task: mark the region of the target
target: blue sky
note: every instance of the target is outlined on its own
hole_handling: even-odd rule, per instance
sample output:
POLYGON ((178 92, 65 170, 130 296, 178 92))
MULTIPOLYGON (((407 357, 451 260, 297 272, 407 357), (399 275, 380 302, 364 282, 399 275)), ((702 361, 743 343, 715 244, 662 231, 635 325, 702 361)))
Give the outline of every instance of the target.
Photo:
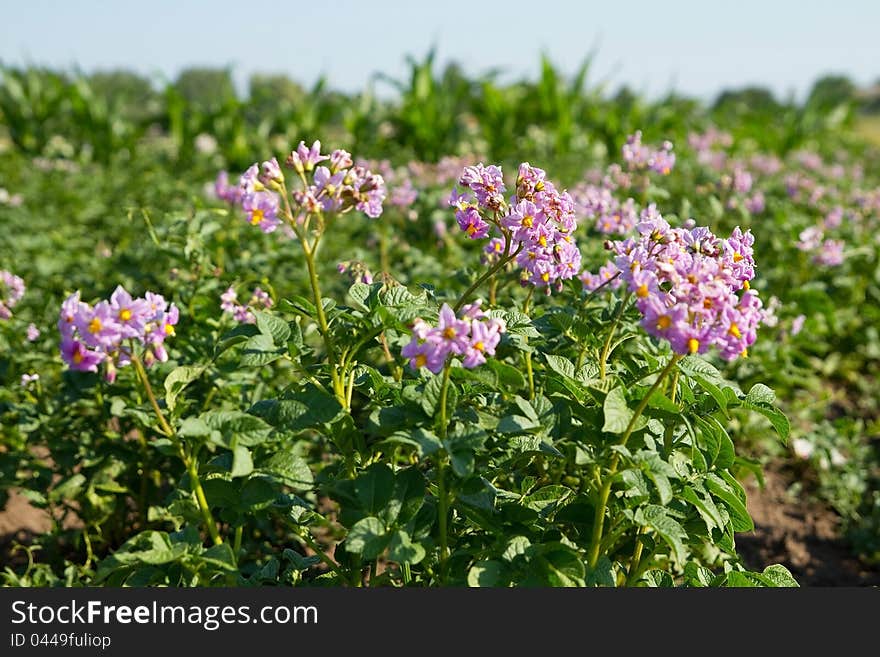
POLYGON ((724 2, 681 0, 658 2, 522 0, 443 0, 436 2, 377 0, 271 0, 267 2, 162 0, 101 2, 94 0, 0 0, 0 61, 6 64, 33 63, 68 69, 77 66, 87 71, 127 68, 149 75, 173 77, 188 65, 230 66, 241 89, 251 72, 283 72, 308 85, 324 74, 333 88, 350 91, 362 88, 374 72, 383 71, 397 78, 405 74, 405 55, 423 57, 433 43, 440 65, 453 59, 473 74, 500 67, 506 79, 537 77, 541 51, 567 74, 575 70, 588 52, 596 50, 591 81, 606 81, 612 91, 624 84, 652 96, 672 90, 710 100, 722 89, 752 84, 767 86, 780 96, 802 96, 818 76, 828 73, 843 73, 862 85, 880 79, 880 1, 741 0, 724 2))

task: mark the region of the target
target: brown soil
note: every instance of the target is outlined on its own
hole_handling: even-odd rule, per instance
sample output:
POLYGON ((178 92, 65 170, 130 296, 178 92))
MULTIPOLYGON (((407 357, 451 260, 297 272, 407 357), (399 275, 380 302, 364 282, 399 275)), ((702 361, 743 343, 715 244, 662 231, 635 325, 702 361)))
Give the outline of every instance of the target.
POLYGON ((753 477, 745 483, 747 498, 747 507, 755 523, 755 531, 736 535, 737 551, 751 570, 759 571, 770 565, 778 563, 789 569, 803 587, 880 586, 880 568, 872 568, 858 560, 840 534, 839 516, 832 510, 816 502, 796 497, 788 491, 794 475, 772 465, 764 468, 765 487, 761 489, 753 477))

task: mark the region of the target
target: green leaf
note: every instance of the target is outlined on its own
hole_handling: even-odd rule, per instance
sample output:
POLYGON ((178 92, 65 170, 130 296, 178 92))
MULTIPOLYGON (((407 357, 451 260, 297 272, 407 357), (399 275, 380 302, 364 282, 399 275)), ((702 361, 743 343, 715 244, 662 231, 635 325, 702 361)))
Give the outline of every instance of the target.
POLYGON ((648 504, 636 513, 637 521, 653 529, 669 546, 672 550, 674 559, 679 562, 683 562, 686 557, 686 549, 684 543, 687 539, 687 534, 682 526, 675 520, 669 516, 665 508, 657 505, 648 504))
POLYGON ((646 582, 649 587, 656 588, 674 588, 674 582, 670 574, 664 571, 653 569, 647 571, 642 575, 642 579, 646 582))
POLYGON ((786 443, 790 436, 790 424, 788 419, 782 412, 775 408, 758 404, 753 404, 744 399, 742 404, 743 408, 752 410, 766 417, 782 441, 786 443))
POLYGON ((572 494, 572 490, 565 486, 557 484, 553 484, 541 488, 527 496, 524 501, 524 506, 544 515, 554 510, 572 494))
POLYGON ((425 549, 419 544, 413 543, 408 533, 402 530, 397 530, 392 535, 389 545, 389 559, 398 563, 407 563, 416 564, 422 561, 426 554, 425 549))
POLYGON ((745 398, 746 401, 752 404, 774 404, 776 397, 775 392, 767 386, 761 383, 757 383, 751 388, 745 398))
POLYGON ((277 478, 283 483, 299 493, 313 488, 314 478, 311 470, 306 460, 295 454, 288 448, 282 448, 269 459, 259 470, 277 478))
POLYGON ((685 567, 684 571, 687 581, 690 586, 703 587, 711 587, 715 581, 715 577, 711 570, 701 566, 694 562, 689 562, 685 567))
POLYGON ((374 559, 384 551, 389 542, 390 538, 386 533, 386 527, 378 517, 368 516, 358 521, 351 527, 345 540, 346 551, 360 555, 365 559, 374 559))
POLYGON ((739 496, 732 491, 729 484, 713 473, 710 472, 706 480, 706 484, 713 496, 722 501, 730 514, 733 531, 738 532, 747 532, 754 530, 754 524, 749 514, 745 505, 741 500, 739 496))
POLYGON ((490 560, 477 562, 468 570, 467 582, 470 587, 496 587, 501 586, 504 570, 504 566, 501 562, 490 560))
POLYGON ((707 526, 707 531, 711 532, 715 528, 724 529, 725 521, 711 497, 703 491, 702 495, 689 486, 685 486, 682 491, 682 498, 694 506, 707 526))
POLYGON ((250 338, 245 342, 241 353, 240 364, 244 367, 262 367, 280 358, 284 354, 285 349, 276 346, 271 335, 261 333, 250 338))
POLYGON ((248 412, 264 419, 273 426, 293 432, 301 431, 311 428, 318 428, 336 418, 343 409, 335 397, 310 385, 304 392, 292 394, 290 398, 265 400, 256 403, 248 412))
POLYGON ((264 311, 254 310, 253 314, 256 319, 256 325, 260 332, 271 337, 275 346, 284 346, 288 340, 291 334, 291 330, 287 322, 280 318, 274 315, 264 311))
POLYGON ((563 376, 573 380, 577 380, 577 374, 575 365, 569 360, 561 356, 550 354, 544 354, 544 357, 551 370, 563 376))
POLYGON ((542 572, 548 584, 553 587, 574 587, 585 586, 585 565, 578 552, 561 543, 546 543, 532 548, 538 547, 537 556, 532 558, 532 565, 542 572))
POLYGON ((727 408, 728 402, 727 397, 719 387, 705 378, 699 375, 695 375, 690 377, 704 390, 711 396, 716 403, 718 407, 725 415, 729 417, 727 408))
POLYGON ((372 290, 371 286, 360 282, 356 282, 349 288, 348 293, 349 298, 353 301, 356 308, 365 311, 369 311, 369 305, 368 300, 371 294, 372 290))
POLYGON ((659 409, 670 413, 677 414, 680 412, 678 405, 657 389, 651 396, 648 402, 648 407, 659 409))
MULTIPOLYGON (((424 387, 423 395, 421 399, 421 406, 428 417, 433 417, 439 412, 438 409, 442 385, 442 376, 436 375, 430 378, 424 387)), ((450 387, 453 385, 450 382, 450 387)))
POLYGON ((246 476, 252 473, 254 468, 250 450, 246 447, 242 445, 236 445, 232 451, 233 453, 231 472, 231 476, 234 478, 246 476))
POLYGON ((526 384, 526 380, 520 370, 495 358, 490 358, 487 363, 489 367, 496 375, 500 385, 512 390, 519 390, 525 388, 526 384))
POLYGON ((178 436, 191 438, 206 437, 211 435, 212 430, 204 420, 200 418, 190 417, 186 417, 182 422, 177 431, 178 436))
POLYGON ((382 514, 385 521, 388 525, 399 524, 405 524, 414 517, 424 503, 426 489, 424 475, 415 467, 410 467, 398 471, 394 477, 394 488, 391 500, 387 504, 382 514))
POLYGON ((602 555, 599 559, 594 569, 588 569, 585 582, 587 586, 596 586, 615 587, 616 583, 611 562, 606 555, 602 555))
POLYGON ((265 442, 272 428, 261 418, 241 411, 226 411, 216 410, 202 414, 200 418, 207 426, 221 434, 222 438, 221 445, 228 447, 235 444, 247 446, 255 446, 265 442))
POLYGON ((502 434, 519 434, 535 432, 542 429, 541 425, 538 421, 519 415, 506 415, 499 420, 496 431, 502 434))
POLYGON ((627 405, 625 393, 622 387, 614 387, 607 395, 603 404, 604 418, 604 424, 601 431, 618 434, 622 434, 627 428, 633 416, 633 412, 627 405))
POLYGON ((232 548, 228 543, 220 543, 222 544, 212 546, 201 553, 200 558, 206 562, 214 566, 230 572, 238 571, 235 557, 233 553, 232 548))
POLYGON ((385 508, 391 498, 394 487, 394 474, 388 465, 381 463, 374 463, 354 480, 354 489, 362 509, 371 514, 377 514, 385 508))
POLYGON ((798 583, 787 568, 780 564, 775 564, 765 568, 762 574, 767 579, 772 582, 777 587, 799 587, 798 583))
POLYGON ((238 506, 242 509, 251 512, 257 511, 266 508, 275 502, 277 498, 277 492, 274 486, 266 479, 259 477, 252 477, 245 482, 241 489, 238 506))
POLYGON ((164 383, 166 407, 173 412, 177 399, 183 389, 195 380, 205 371, 205 367, 187 366, 180 366, 172 370, 165 379, 164 383))

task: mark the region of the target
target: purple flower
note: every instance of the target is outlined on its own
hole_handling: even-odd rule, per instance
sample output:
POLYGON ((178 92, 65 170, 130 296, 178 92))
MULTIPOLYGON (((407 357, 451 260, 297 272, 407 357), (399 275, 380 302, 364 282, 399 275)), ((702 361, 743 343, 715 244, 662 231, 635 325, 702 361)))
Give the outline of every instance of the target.
POLYGON ((0 272, 0 319, 8 319, 12 317, 11 309, 16 306, 25 293, 26 287, 22 278, 4 270, 0 272))
POLYGON ((791 336, 795 336, 799 334, 802 329, 806 319, 805 315, 801 314, 794 318, 792 322, 790 332, 791 336))
POLYGON ((29 387, 31 383, 35 383, 40 379, 40 375, 36 373, 32 373, 30 374, 22 374, 20 381, 21 387, 25 388, 29 387))
POLYGON ((273 182, 282 182, 284 178, 279 163, 275 157, 263 162, 261 167, 262 171, 260 178, 260 180, 264 185, 268 185, 273 182))
POLYGON ((244 196, 242 202, 242 207, 248 215, 248 221, 252 226, 257 226, 265 233, 270 233, 276 230, 281 222, 277 215, 279 207, 279 200, 277 195, 271 192, 263 191, 259 191, 244 196))
POLYGON ((88 349, 84 344, 76 340, 63 337, 61 343, 61 354, 64 361, 71 369, 79 371, 86 371, 97 372, 98 366, 104 361, 106 357, 104 353, 97 351, 88 349))
POLYGON ((214 185, 214 190, 218 199, 225 201, 231 204, 237 204, 241 202, 242 190, 240 185, 229 185, 229 179, 228 172, 222 169, 218 175, 214 185))
POLYGON ((844 257, 843 251, 844 245, 844 241, 828 239, 821 244, 819 252, 814 255, 813 260, 818 264, 825 266, 837 266, 843 263, 844 257))
POLYGON ((295 151, 291 152, 287 159, 286 164, 301 174, 307 172, 311 172, 319 162, 329 159, 327 155, 321 155, 320 151, 321 147, 321 142, 316 140, 311 147, 306 147, 304 141, 301 141, 295 151))
POLYGON ((150 304, 144 299, 133 299, 129 293, 119 284, 111 296, 110 305, 115 321, 119 324, 121 333, 123 338, 135 338, 142 334, 144 326, 150 315, 150 304))
POLYGON ((41 333, 34 323, 30 323, 26 330, 26 338, 28 342, 32 342, 36 341, 39 337, 41 333))
POLYGON ((504 321, 498 318, 487 318, 478 301, 463 307, 458 318, 446 303, 442 306, 437 327, 432 327, 419 318, 415 321, 412 328, 412 339, 402 350, 402 355, 410 361, 410 366, 414 369, 426 367, 435 374, 441 371, 450 355, 462 356, 462 366, 470 369, 486 362, 486 356, 494 355, 502 333, 507 329, 504 321))
POLYGON ((455 216, 461 230, 465 232, 469 239, 482 239, 488 236, 491 226, 483 220, 477 208, 470 206, 462 210, 457 210, 455 216))
POLYGON ((749 282, 754 275, 753 236, 736 228, 728 240, 721 240, 704 227, 671 229, 658 213, 640 223, 637 229, 641 237, 605 244, 616 253, 615 264, 643 317, 642 326, 650 335, 667 340, 675 353, 704 353, 714 345, 723 359, 729 360, 745 355, 749 346, 755 342, 757 328, 765 316, 760 299, 749 287, 749 282))
POLYGON ((74 324, 81 338, 89 347, 93 348, 110 350, 124 338, 123 328, 116 320, 115 313, 109 302, 101 301, 93 307, 88 306, 74 318, 74 324))

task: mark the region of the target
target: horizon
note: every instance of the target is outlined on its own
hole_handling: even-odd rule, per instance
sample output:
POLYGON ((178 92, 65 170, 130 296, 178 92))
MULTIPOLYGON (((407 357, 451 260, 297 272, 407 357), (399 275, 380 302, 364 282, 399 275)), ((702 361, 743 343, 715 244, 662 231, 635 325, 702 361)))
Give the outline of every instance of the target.
MULTIPOLYGON (((33 0, 26 10, 13 11, 0 28, 0 63, 11 66, 39 66, 62 72, 130 71, 154 80, 173 80, 189 68, 230 69, 237 92, 245 96, 251 74, 282 74, 309 89, 323 75, 329 88, 346 93, 362 92, 380 71, 397 80, 406 76, 408 55, 420 61, 436 46, 436 71, 456 62, 469 77, 499 70, 499 83, 537 79, 543 52, 563 76, 570 77, 590 52, 596 53, 586 82, 590 88, 604 82, 611 93, 624 87, 652 100, 672 94, 710 101, 724 91, 754 86, 769 89, 778 100, 802 100, 816 81, 827 75, 843 75, 862 88, 880 79, 880 45, 871 31, 880 21, 880 4, 861 1, 838 3, 828 16, 823 13, 823 4, 788 1, 769 4, 746 0, 722 18, 707 11, 707 4, 688 0, 634 9, 591 3, 570 7, 560 0, 544 0, 538 22, 521 19, 536 12, 534 4, 521 1, 470 5, 462 0, 449 0, 442 5, 402 5, 380 0, 367 6, 350 0, 337 0, 320 5, 296 3, 275 8, 274 20, 267 20, 258 12, 242 15, 240 5, 229 0, 184 4, 158 0, 148 7, 130 2, 68 6, 45 0, 33 0)), ((377 96, 390 89, 388 85, 376 85, 377 96)))

